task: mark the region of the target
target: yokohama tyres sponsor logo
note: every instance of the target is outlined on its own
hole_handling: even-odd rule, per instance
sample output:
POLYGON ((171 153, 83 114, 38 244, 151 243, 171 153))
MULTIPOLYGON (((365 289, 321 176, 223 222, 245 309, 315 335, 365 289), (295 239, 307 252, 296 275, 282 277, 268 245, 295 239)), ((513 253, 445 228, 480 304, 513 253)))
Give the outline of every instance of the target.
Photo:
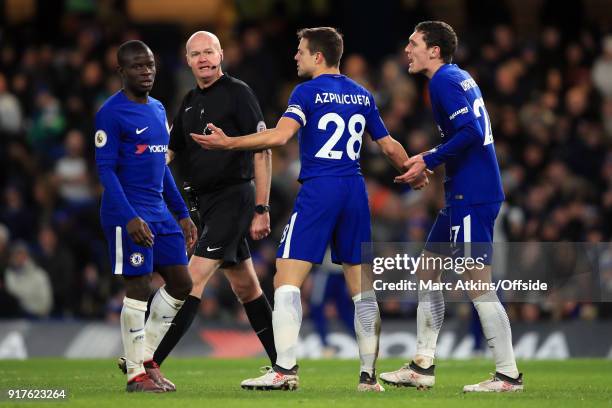
POLYGON ((452 120, 457 116, 461 114, 465 114, 468 113, 468 107, 463 107, 455 112, 449 116, 449 119, 452 120))
POLYGON ((135 154, 139 155, 144 153, 147 149, 151 153, 166 153, 168 149, 168 145, 155 145, 139 144, 141 145, 136 145, 137 150, 136 148, 135 154))

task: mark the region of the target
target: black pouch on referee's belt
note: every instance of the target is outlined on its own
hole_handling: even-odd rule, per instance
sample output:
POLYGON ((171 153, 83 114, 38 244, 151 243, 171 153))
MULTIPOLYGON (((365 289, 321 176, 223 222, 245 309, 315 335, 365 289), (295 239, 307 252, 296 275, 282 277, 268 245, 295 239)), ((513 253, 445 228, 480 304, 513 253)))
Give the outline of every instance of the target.
POLYGON ((189 211, 193 217, 195 215, 199 216, 199 206, 200 208, 199 196, 197 190, 187 182, 183 182, 183 189, 185 193, 187 199, 187 203, 189 211))

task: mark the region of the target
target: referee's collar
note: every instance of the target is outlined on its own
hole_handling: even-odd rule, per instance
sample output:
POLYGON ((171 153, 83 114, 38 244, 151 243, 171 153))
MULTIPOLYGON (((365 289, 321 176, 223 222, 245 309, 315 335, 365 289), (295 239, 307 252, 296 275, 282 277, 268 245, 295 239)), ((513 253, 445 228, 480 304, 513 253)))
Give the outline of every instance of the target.
POLYGON ((228 75, 224 73, 222 75, 209 86, 204 88, 201 88, 196 82, 196 89, 201 93, 205 93, 217 86, 217 84, 223 81, 227 80, 228 75))

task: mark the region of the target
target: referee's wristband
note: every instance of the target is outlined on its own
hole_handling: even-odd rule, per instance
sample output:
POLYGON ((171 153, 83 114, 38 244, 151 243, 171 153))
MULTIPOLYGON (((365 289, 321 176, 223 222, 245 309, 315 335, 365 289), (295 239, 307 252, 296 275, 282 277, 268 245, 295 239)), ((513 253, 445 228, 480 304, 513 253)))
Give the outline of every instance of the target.
POLYGON ((266 213, 270 211, 270 206, 268 205, 264 205, 260 204, 255 206, 255 209, 254 209, 257 214, 262 214, 266 213))

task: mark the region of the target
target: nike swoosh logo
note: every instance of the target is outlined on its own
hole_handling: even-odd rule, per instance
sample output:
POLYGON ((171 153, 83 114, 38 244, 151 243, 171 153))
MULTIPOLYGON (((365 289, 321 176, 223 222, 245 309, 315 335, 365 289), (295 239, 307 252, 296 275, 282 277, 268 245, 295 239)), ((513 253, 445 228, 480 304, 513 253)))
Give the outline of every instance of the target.
POLYGON ((166 315, 162 316, 162 319, 174 319, 174 316, 164 316, 166 315))
POLYGON ((140 129, 137 128, 136 130, 136 134, 139 135, 148 129, 148 125, 147 127, 140 129))
POLYGON ((129 329, 130 333, 135 333, 143 330, 145 329, 142 328, 138 329, 129 329))
POLYGON ((207 247, 207 251, 212 252, 222 248, 222 247, 213 248, 207 247))
POLYGON ((186 112, 190 110, 191 108, 192 110, 192 106, 185 108, 184 112, 186 112))

